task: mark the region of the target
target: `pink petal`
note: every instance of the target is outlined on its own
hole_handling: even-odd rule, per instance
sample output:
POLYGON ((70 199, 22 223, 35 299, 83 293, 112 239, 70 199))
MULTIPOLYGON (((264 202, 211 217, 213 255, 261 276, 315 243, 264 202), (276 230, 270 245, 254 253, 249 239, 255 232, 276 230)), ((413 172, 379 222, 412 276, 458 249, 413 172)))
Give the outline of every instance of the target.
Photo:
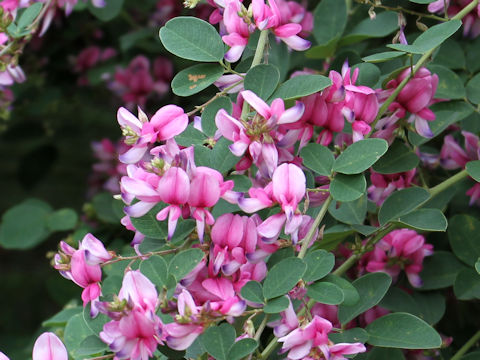
POLYGON ((271 112, 270 108, 264 101, 251 91, 250 90, 246 90, 240 93, 244 99, 246 101, 261 115, 266 119, 270 118, 271 114, 271 112))
POLYGON ((64 345, 61 341, 55 334, 50 332, 46 332, 39 336, 34 345, 32 357, 33 360, 68 360, 68 354, 66 349, 64 345))

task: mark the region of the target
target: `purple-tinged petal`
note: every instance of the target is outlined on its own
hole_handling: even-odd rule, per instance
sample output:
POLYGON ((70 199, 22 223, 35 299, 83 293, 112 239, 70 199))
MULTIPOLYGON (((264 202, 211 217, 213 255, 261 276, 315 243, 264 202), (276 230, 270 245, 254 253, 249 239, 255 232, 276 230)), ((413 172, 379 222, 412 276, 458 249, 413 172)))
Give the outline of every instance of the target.
POLYGON ((271 111, 269 106, 259 97, 256 94, 249 90, 245 90, 240 93, 244 99, 246 101, 262 116, 265 118, 269 118, 271 115, 271 111))

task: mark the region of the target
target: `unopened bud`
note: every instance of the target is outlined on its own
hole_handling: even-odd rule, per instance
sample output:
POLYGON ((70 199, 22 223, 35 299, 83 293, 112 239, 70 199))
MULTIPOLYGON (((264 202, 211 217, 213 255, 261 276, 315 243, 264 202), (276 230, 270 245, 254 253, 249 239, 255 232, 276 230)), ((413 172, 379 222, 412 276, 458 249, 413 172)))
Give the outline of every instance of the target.
POLYGON ((420 18, 416 20, 416 25, 419 30, 423 32, 429 29, 428 28, 424 23, 423 23, 419 21, 420 18))
POLYGON ((152 167, 157 168, 161 170, 163 170, 165 163, 165 162, 162 158, 156 157, 152 159, 151 162, 152 167))
POLYGON ((189 8, 191 9, 195 8, 199 1, 200 0, 185 0, 183 4, 185 8, 189 8))
POLYGON ((255 328, 252 320, 250 319, 248 319, 245 323, 243 327, 244 330, 246 334, 253 338, 255 334, 255 328))
POLYGON ((374 10, 374 9, 373 5, 368 11, 369 16, 371 20, 374 20, 376 18, 376 14, 374 10))
POLYGON ((147 123, 149 121, 148 118, 148 117, 139 106, 138 109, 138 119, 143 123, 147 123))

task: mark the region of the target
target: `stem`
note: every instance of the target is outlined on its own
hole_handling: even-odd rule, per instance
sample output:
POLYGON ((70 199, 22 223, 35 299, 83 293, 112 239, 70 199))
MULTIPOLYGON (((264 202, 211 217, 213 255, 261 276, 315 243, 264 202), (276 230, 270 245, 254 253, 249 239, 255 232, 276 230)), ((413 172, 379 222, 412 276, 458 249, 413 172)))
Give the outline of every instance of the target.
POLYGON ((301 249, 298 255, 298 258, 303 259, 310 244, 314 236, 315 232, 323 219, 325 215, 332 200, 332 196, 329 196, 324 203, 313 223, 306 236, 303 240, 301 249))
POLYGON ((368 1, 368 5, 375 7, 381 8, 387 10, 398 12, 403 12, 408 14, 415 15, 421 17, 433 19, 444 22, 449 20, 447 19, 449 18, 444 18, 434 15, 430 14, 426 14, 411 10, 403 8, 399 6, 395 7, 387 6, 380 4, 376 4, 372 1, 368 1))
POLYGON ((0 56, 1 56, 7 52, 12 46, 15 42, 13 41, 11 42, 4 47, 0 52, 0 56))
POLYGON ((241 80, 226 88, 217 94, 209 100, 203 104, 198 106, 193 110, 187 113, 187 116, 191 116, 208 105, 214 101, 218 98, 227 94, 229 90, 230 90, 237 86, 243 82, 243 80, 241 80))
POLYGON ((463 355, 478 341, 480 340, 480 331, 479 331, 473 335, 460 349, 451 359, 452 360, 460 360, 463 355))
POLYGON ((470 3, 458 13, 449 20, 460 20, 473 10, 478 4, 479 2, 479 0, 475 0, 470 3))
POLYGON ((174 253, 180 250, 182 248, 175 248, 173 249, 172 249, 161 251, 152 252, 141 255, 129 256, 125 257, 121 256, 119 256, 114 259, 101 264, 102 267, 105 266, 122 261, 131 260, 137 260, 147 258, 156 255, 164 255, 172 253, 174 253))
MULTIPOLYGON (((251 64, 250 69, 260 64, 263 56, 264 54, 265 47, 267 43, 268 39, 269 30, 267 29, 261 31, 255 52, 254 57, 251 64)), ((246 120, 248 112, 249 112, 249 104, 245 101, 244 101, 241 114, 241 118, 242 120, 246 120)))
POLYGON ((279 339, 276 337, 274 337, 267 346, 262 352, 258 359, 267 359, 271 353, 276 347, 278 343, 277 340, 279 339))
POLYGON ((445 190, 452 185, 462 180, 468 176, 467 170, 463 170, 439 184, 428 190, 433 198, 434 196, 438 195, 441 192, 445 190))
POLYGON ((266 326, 269 316, 267 313, 264 318, 258 328, 255 334, 254 338, 258 343, 263 332, 266 326))
POLYGON ((375 236, 368 240, 366 244, 362 247, 361 251, 350 256, 342 265, 332 272, 333 275, 341 276, 346 273, 367 250, 371 245, 375 245, 379 241, 386 235, 395 229, 395 225, 390 224, 390 225, 383 229, 378 232, 375 236))

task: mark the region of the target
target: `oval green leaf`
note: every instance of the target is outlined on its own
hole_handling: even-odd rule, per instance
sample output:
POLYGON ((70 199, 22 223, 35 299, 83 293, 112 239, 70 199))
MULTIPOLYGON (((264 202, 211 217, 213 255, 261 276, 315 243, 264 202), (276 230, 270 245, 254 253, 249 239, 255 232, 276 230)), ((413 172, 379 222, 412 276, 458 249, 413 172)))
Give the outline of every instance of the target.
POLYGON ((424 261, 423 271, 420 274, 423 284, 420 290, 433 290, 448 287, 454 284, 457 274, 466 267, 451 253, 444 251, 436 251, 433 255, 428 257, 424 261))
POLYGON ((284 82, 274 93, 271 97, 271 99, 280 98, 286 100, 294 99, 302 97, 307 96, 320 91, 326 88, 332 84, 331 80, 327 77, 320 75, 299 75, 284 82))
POLYGON ((147 259, 142 261, 140 265, 140 271, 154 284, 160 289, 167 283, 168 272, 167 263, 162 257, 156 255, 150 257, 147 259))
POLYGON ((457 299, 464 300, 480 299, 480 275, 474 269, 468 268, 460 271, 457 276, 454 283, 454 292, 457 299))
POLYGON ((430 198, 430 193, 425 189, 417 187, 412 187, 397 191, 390 195, 381 206, 378 217, 379 221, 382 226, 391 221, 409 213, 414 210, 425 202, 430 198))
POLYGON ((476 161, 471 161, 466 164, 466 170, 469 175, 477 182, 480 182, 480 160, 474 160, 476 161))
POLYGON ((216 359, 221 360, 229 360, 229 353, 235 341, 236 333, 234 327, 228 323, 224 323, 219 326, 214 326, 210 327, 202 334, 201 338, 201 342, 206 351, 216 359))
POLYGON ((251 90, 262 99, 267 100, 272 94, 276 88, 279 82, 280 77, 280 73, 277 67, 273 65, 267 64, 260 64, 250 69, 247 73, 244 80, 244 86, 245 90, 251 90))
POLYGON ((340 154, 335 161, 333 166, 333 170, 344 174, 357 174, 363 172, 375 163, 381 156, 387 152, 388 148, 388 143, 382 139, 365 139, 354 143, 351 145, 340 154))
POLYGON ((203 90, 215 82, 220 77, 223 75, 224 70, 222 66, 218 64, 197 64, 181 71, 174 77, 171 84, 173 93, 179 96, 187 97, 197 93, 203 90))
POLYGON ((331 175, 333 164, 335 160, 333 155, 331 151, 326 147, 319 144, 314 143, 310 143, 301 150, 300 154, 303 159, 303 164, 307 167, 320 175, 329 176, 331 175))
POLYGON ((402 216, 396 221, 406 227, 411 228, 422 231, 446 231, 447 227, 447 220, 443 213, 438 209, 431 209, 428 208, 424 209, 418 209, 407 214, 402 216))
POLYGON ((419 160, 418 156, 400 141, 397 141, 392 144, 388 150, 373 166, 373 170, 379 173, 384 174, 391 174, 408 171, 414 168, 419 164, 419 160))
POLYGON ((254 303, 264 303, 263 293, 263 289, 261 284, 259 282, 255 281, 249 281, 241 288, 241 292, 240 293, 243 299, 250 301, 254 303))
POLYGON ((373 346, 394 348, 411 349, 428 349, 439 348, 442 343, 440 335, 427 323, 411 314, 400 312, 386 315, 377 319, 365 328, 369 335, 368 343, 373 346))
POLYGON ((341 202, 350 202, 358 199, 364 195, 366 188, 366 182, 365 178, 363 174, 347 175, 341 174, 337 174, 332 181, 330 185, 330 192, 333 198, 334 199, 341 202))
POLYGON ((159 36, 163 44, 168 51, 177 56, 186 59, 202 62, 217 62, 223 59, 224 53, 224 44, 220 36, 215 28, 207 22, 194 17, 184 17, 180 16, 169 20, 160 30, 159 36))
POLYGON ((319 303, 331 305, 336 305, 341 304, 344 300, 344 295, 342 290, 336 285, 332 283, 322 281, 313 284, 307 287, 307 296, 315 300, 319 303))
POLYGON ((289 306, 289 301, 287 297, 285 296, 281 296, 273 299, 269 299, 263 308, 263 311, 267 314, 274 314, 279 313, 284 310, 289 306))
POLYGON ((386 293, 392 281, 390 276, 381 272, 376 273, 371 273, 363 276, 355 280, 352 284, 357 290, 360 297, 360 300, 355 304, 349 306, 345 304, 340 305, 338 315, 339 320, 342 324, 346 324, 357 316, 376 305, 379 303, 386 293))
POLYGON ((333 254, 324 250, 315 250, 315 251, 308 253, 304 259, 304 261, 307 265, 307 270, 302 278, 307 282, 315 281, 324 277, 329 274, 333 267, 335 263, 335 258, 333 254))
POLYGON ((303 276, 306 270, 307 266, 304 261, 298 258, 287 258, 274 265, 269 271, 264 282, 263 289, 264 297, 268 300, 285 294, 291 290, 303 276))
POLYGON ((169 275, 173 275, 178 282, 182 279, 200 263, 204 256, 204 252, 197 248, 191 248, 176 254, 169 264, 168 271, 169 275))

